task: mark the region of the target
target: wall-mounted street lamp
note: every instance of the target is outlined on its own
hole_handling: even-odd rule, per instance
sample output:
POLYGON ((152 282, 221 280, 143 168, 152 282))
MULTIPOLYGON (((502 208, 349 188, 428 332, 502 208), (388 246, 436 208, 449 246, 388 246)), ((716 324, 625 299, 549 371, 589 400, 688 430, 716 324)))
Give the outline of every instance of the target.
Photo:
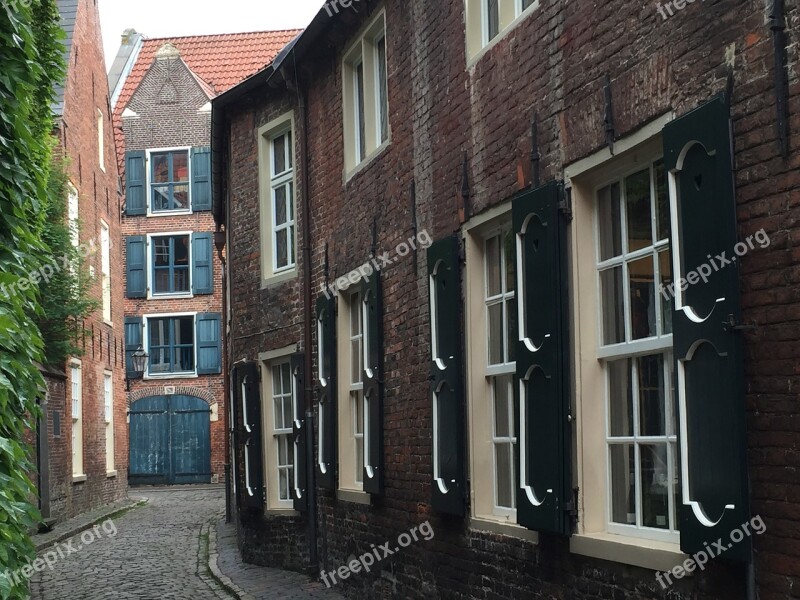
POLYGON ((130 381, 135 380, 142 379, 143 377, 149 356, 147 352, 145 352, 141 345, 131 356, 132 368, 131 377, 126 377, 126 391, 130 391, 130 381))

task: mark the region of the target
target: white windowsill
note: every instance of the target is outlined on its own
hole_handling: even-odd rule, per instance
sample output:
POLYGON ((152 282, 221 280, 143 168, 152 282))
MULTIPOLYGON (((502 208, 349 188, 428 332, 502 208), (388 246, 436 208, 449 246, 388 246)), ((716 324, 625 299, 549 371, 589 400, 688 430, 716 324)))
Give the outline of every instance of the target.
POLYGON ((265 516, 278 517, 296 517, 300 516, 300 513, 290 508, 269 508, 265 510, 265 516))
POLYGON ((349 502, 366 505, 371 505, 371 496, 367 492, 356 490, 339 489, 337 492, 337 500, 349 502))
POLYGON ((104 319, 103 321, 105 325, 106 325, 113 328, 114 324, 113 321, 104 319))
POLYGON ((663 571, 671 570, 674 566, 682 564, 687 557, 680 549, 679 545, 671 543, 624 536, 608 533, 594 533, 592 534, 577 534, 572 536, 570 540, 570 549, 573 553, 654 570, 663 571))
POLYGON ((79 475, 73 475, 72 480, 73 484, 86 482, 88 480, 88 476, 86 474, 83 474, 79 475))
POLYGON ((538 544, 538 533, 516 524, 509 522, 502 522, 475 517, 469 519, 469 528, 478 531, 486 531, 494 533, 527 540, 538 544))
POLYGON ((115 478, 118 476, 118 472, 115 470, 111 471, 107 471, 106 475, 108 479, 115 478))
POLYGON ((284 282, 295 279, 297 278, 298 272, 296 267, 270 276, 262 280, 260 289, 264 290, 284 282))
POLYGON ((182 379, 195 379, 200 376, 195 373, 181 373, 173 374, 166 374, 150 375, 148 374, 143 377, 143 380, 159 380, 182 379))
POLYGON ((163 294, 155 293, 148 293, 147 300, 159 300, 188 299, 192 299, 195 295, 192 293, 163 294))
POLYGON ((389 137, 384 142, 365 157, 349 171, 345 170, 344 179, 345 184, 360 172, 367 168, 369 164, 381 154, 391 145, 392 140, 391 131, 389 137))
POLYGON ((530 6, 518 15, 506 28, 502 30, 491 40, 476 53, 472 57, 468 59, 466 66, 468 70, 475 66, 477 62, 495 46, 504 39, 523 21, 532 13, 539 8, 540 2, 536 1, 530 6))
POLYGON ((187 210, 159 211, 155 211, 155 212, 148 210, 147 217, 161 217, 176 216, 191 215, 193 210, 189 209, 187 210))

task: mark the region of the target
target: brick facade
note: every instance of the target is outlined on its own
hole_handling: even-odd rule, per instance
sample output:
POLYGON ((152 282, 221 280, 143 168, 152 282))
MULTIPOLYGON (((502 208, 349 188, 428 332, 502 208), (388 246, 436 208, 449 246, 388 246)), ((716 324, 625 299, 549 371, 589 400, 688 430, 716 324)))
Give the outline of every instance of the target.
POLYGON ((121 255, 120 202, 116 157, 98 9, 91 0, 79 0, 77 8, 64 88, 63 114, 57 122, 58 153, 62 151, 67 160, 69 180, 78 192, 80 239, 82 244, 93 244, 98 251, 87 260, 87 267, 94 272, 89 294, 102 304, 102 284, 100 242, 101 220, 108 225, 110 242, 111 322, 105 322, 102 308, 83 323, 86 334, 83 355, 79 357, 82 374, 83 424, 83 457, 85 481, 73 480, 72 455, 72 414, 68 360, 66 381, 48 379, 47 406, 47 425, 50 437, 50 516, 58 520, 68 518, 121 498, 127 494, 127 432, 124 396, 123 315, 122 289, 123 275, 121 255), (104 372, 112 372, 113 390, 114 472, 106 473, 106 427, 104 415, 104 372), (103 119, 103 166, 99 161, 98 114, 103 119), (61 435, 53 436, 53 422, 56 418, 61 420, 61 435))
MULTIPOLYGON (((679 116, 725 90, 729 74, 734 78, 732 107, 739 239, 764 228, 772 245, 742 258, 741 290, 745 321, 758 327, 745 333, 748 452, 753 514, 762 516, 767 532, 754 538, 757 587, 761 600, 793 597, 799 581, 796 426, 798 318, 796 241, 800 188, 797 126, 792 129, 789 158, 781 158, 776 140, 771 36, 762 2, 694 3, 664 21, 652 4, 543 1, 473 63, 466 61, 464 2, 386 2, 391 144, 348 180, 344 181, 341 56, 376 4, 363 2, 353 11, 332 15, 326 39, 318 42, 301 61, 308 74, 308 169, 312 240, 302 240, 304 212, 298 204, 298 247, 311 243, 312 265, 299 264, 299 278, 261 290, 257 128, 291 108, 300 119, 295 93, 260 87, 228 106, 226 201, 231 304, 230 361, 258 360, 259 353, 303 342, 302 269, 312 268, 314 297, 322 287, 326 243, 331 282, 367 261, 375 223, 379 254, 425 229, 437 240, 461 229, 462 163, 468 164, 468 218, 506 201, 531 181, 531 115, 538 113, 542 181, 563 178, 570 165, 606 146, 604 76, 610 76, 615 137, 625 137, 668 112, 679 116), (414 183, 417 202, 412 208, 410 190, 414 183)), ((320 489, 317 506, 319 567, 330 571, 428 519, 437 533, 434 540, 413 545, 337 586, 353 598, 667 598, 694 599, 745 598, 745 576, 742 566, 718 560, 664 592, 649 569, 574 554, 567 539, 540 533, 538 543, 482 530, 467 519, 445 518, 431 509, 431 407, 429 383, 430 324, 425 253, 419 252, 386 268, 382 273, 384 296, 384 425, 385 495, 368 506, 348 502, 320 489)), ((307 560, 304 518, 240 512, 240 543, 247 561, 301 569, 307 560)), ((791 124, 799 124, 800 80, 797 73, 798 5, 790 2, 787 8, 791 124)), ((298 154, 298 186, 304 181, 298 154)))

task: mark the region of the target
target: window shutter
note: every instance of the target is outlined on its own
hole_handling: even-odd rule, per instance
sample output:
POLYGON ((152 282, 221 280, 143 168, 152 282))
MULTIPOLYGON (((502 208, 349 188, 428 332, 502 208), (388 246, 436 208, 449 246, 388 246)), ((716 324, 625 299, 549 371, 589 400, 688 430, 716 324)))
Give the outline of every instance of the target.
POLYGON ((194 233, 192 236, 192 289, 194 294, 198 295, 209 294, 213 294, 213 237, 211 233, 194 233))
POLYGON ((126 238, 126 294, 128 298, 143 298, 147 296, 146 244, 146 236, 130 236, 126 238))
POLYGON ((136 375, 133 368, 132 356, 143 344, 143 319, 140 317, 125 317, 125 328, 124 332, 126 369, 126 376, 130 379, 136 375))
POLYGON ((192 167, 191 190, 191 202, 193 211, 209 211, 212 207, 211 178, 211 149, 208 147, 197 147, 191 149, 191 163, 192 167))
POLYGON ((369 278, 361 281, 361 292, 364 314, 364 335, 365 359, 363 376, 365 405, 365 443, 364 454, 365 460, 363 478, 364 491, 376 495, 382 495, 384 479, 383 468, 383 406, 382 339, 383 313, 381 291, 380 273, 376 273, 369 278))
POLYGON ((243 479, 241 486, 241 501, 243 507, 262 510, 264 505, 264 483, 262 449, 261 411, 260 390, 260 372, 257 363, 246 363, 238 366, 237 371, 238 378, 235 382, 236 388, 234 396, 241 406, 242 422, 239 438, 241 448, 239 453, 242 457, 243 479))
POLYGON ((336 472, 337 429, 336 358, 336 304, 334 298, 321 295, 317 301, 316 313, 318 326, 317 335, 322 335, 323 342, 320 346, 318 337, 318 368, 317 397, 321 407, 318 425, 320 458, 317 462, 317 481, 322 489, 335 490, 337 485, 336 472))
POLYGON ((238 374, 238 367, 234 366, 230 372, 228 396, 228 411, 229 419, 227 435, 229 435, 231 449, 230 453, 233 490, 233 501, 236 507, 242 506, 242 500, 240 493, 243 487, 244 478, 241 469, 240 455, 242 447, 240 441, 241 421, 242 417, 241 404, 241 395, 238 374))
POLYGON ((146 172, 146 160, 144 151, 132 151, 126 153, 125 158, 126 168, 125 172, 126 180, 126 212, 127 216, 145 215, 147 211, 146 172))
MULTIPOLYGON (((731 531, 750 518, 747 470, 742 341, 739 333, 725 323, 737 324, 741 318, 737 261, 726 266, 722 266, 704 282, 688 286, 684 292, 676 286, 673 317, 673 334, 681 459, 682 500, 680 514, 681 549, 690 555, 720 538, 727 539, 731 531)), ((663 132, 665 170, 669 175, 673 217, 677 216, 678 230, 674 232, 673 263, 674 281, 679 282, 687 273, 708 262, 708 256, 732 255, 737 241, 730 116, 726 102, 720 97, 666 125, 663 132)), ((725 556, 733 560, 748 560, 750 552, 750 537, 726 550, 725 556)))
POLYGON ((462 304, 458 239, 455 236, 435 242, 427 251, 427 258, 429 281, 431 332, 431 389, 433 408, 433 461, 432 506, 439 511, 460 516, 464 516, 466 483, 465 466, 465 436, 462 333, 462 304))
POLYGON ((517 323, 515 397, 518 443, 519 485, 517 495, 517 516, 519 524, 536 531, 567 535, 571 533, 570 512, 572 505, 570 465, 571 431, 569 400, 567 301, 566 221, 559 211, 559 203, 563 195, 563 184, 552 182, 514 198, 512 210, 516 249, 517 301, 518 310, 517 323))
POLYGON ((216 313, 197 314, 196 321, 197 370, 197 375, 221 374, 221 313, 216 313))
POLYGON ((304 392, 305 388, 304 354, 292 354, 291 361, 292 382, 294 397, 293 441, 294 455, 294 480, 292 484, 294 509, 300 512, 305 512, 308 506, 306 494, 307 490, 307 457, 306 430, 307 422, 305 416, 304 392))

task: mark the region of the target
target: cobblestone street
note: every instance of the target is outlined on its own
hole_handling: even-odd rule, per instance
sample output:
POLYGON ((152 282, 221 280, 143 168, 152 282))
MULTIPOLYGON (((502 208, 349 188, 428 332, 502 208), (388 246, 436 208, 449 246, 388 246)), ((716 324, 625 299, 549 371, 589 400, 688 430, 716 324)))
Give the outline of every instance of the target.
POLYGON ((224 589, 211 574, 209 569, 208 526, 215 527, 224 514, 224 490, 219 488, 134 489, 135 495, 146 497, 149 503, 113 519, 116 535, 110 526, 91 529, 60 544, 64 557, 59 556, 53 567, 35 575, 31 581, 32 599, 37 600, 103 600, 157 600, 166 599, 185 600, 230 599, 335 597, 331 591, 301 575, 242 564, 235 549, 235 534, 220 535, 218 549, 221 572, 237 590, 224 589))

